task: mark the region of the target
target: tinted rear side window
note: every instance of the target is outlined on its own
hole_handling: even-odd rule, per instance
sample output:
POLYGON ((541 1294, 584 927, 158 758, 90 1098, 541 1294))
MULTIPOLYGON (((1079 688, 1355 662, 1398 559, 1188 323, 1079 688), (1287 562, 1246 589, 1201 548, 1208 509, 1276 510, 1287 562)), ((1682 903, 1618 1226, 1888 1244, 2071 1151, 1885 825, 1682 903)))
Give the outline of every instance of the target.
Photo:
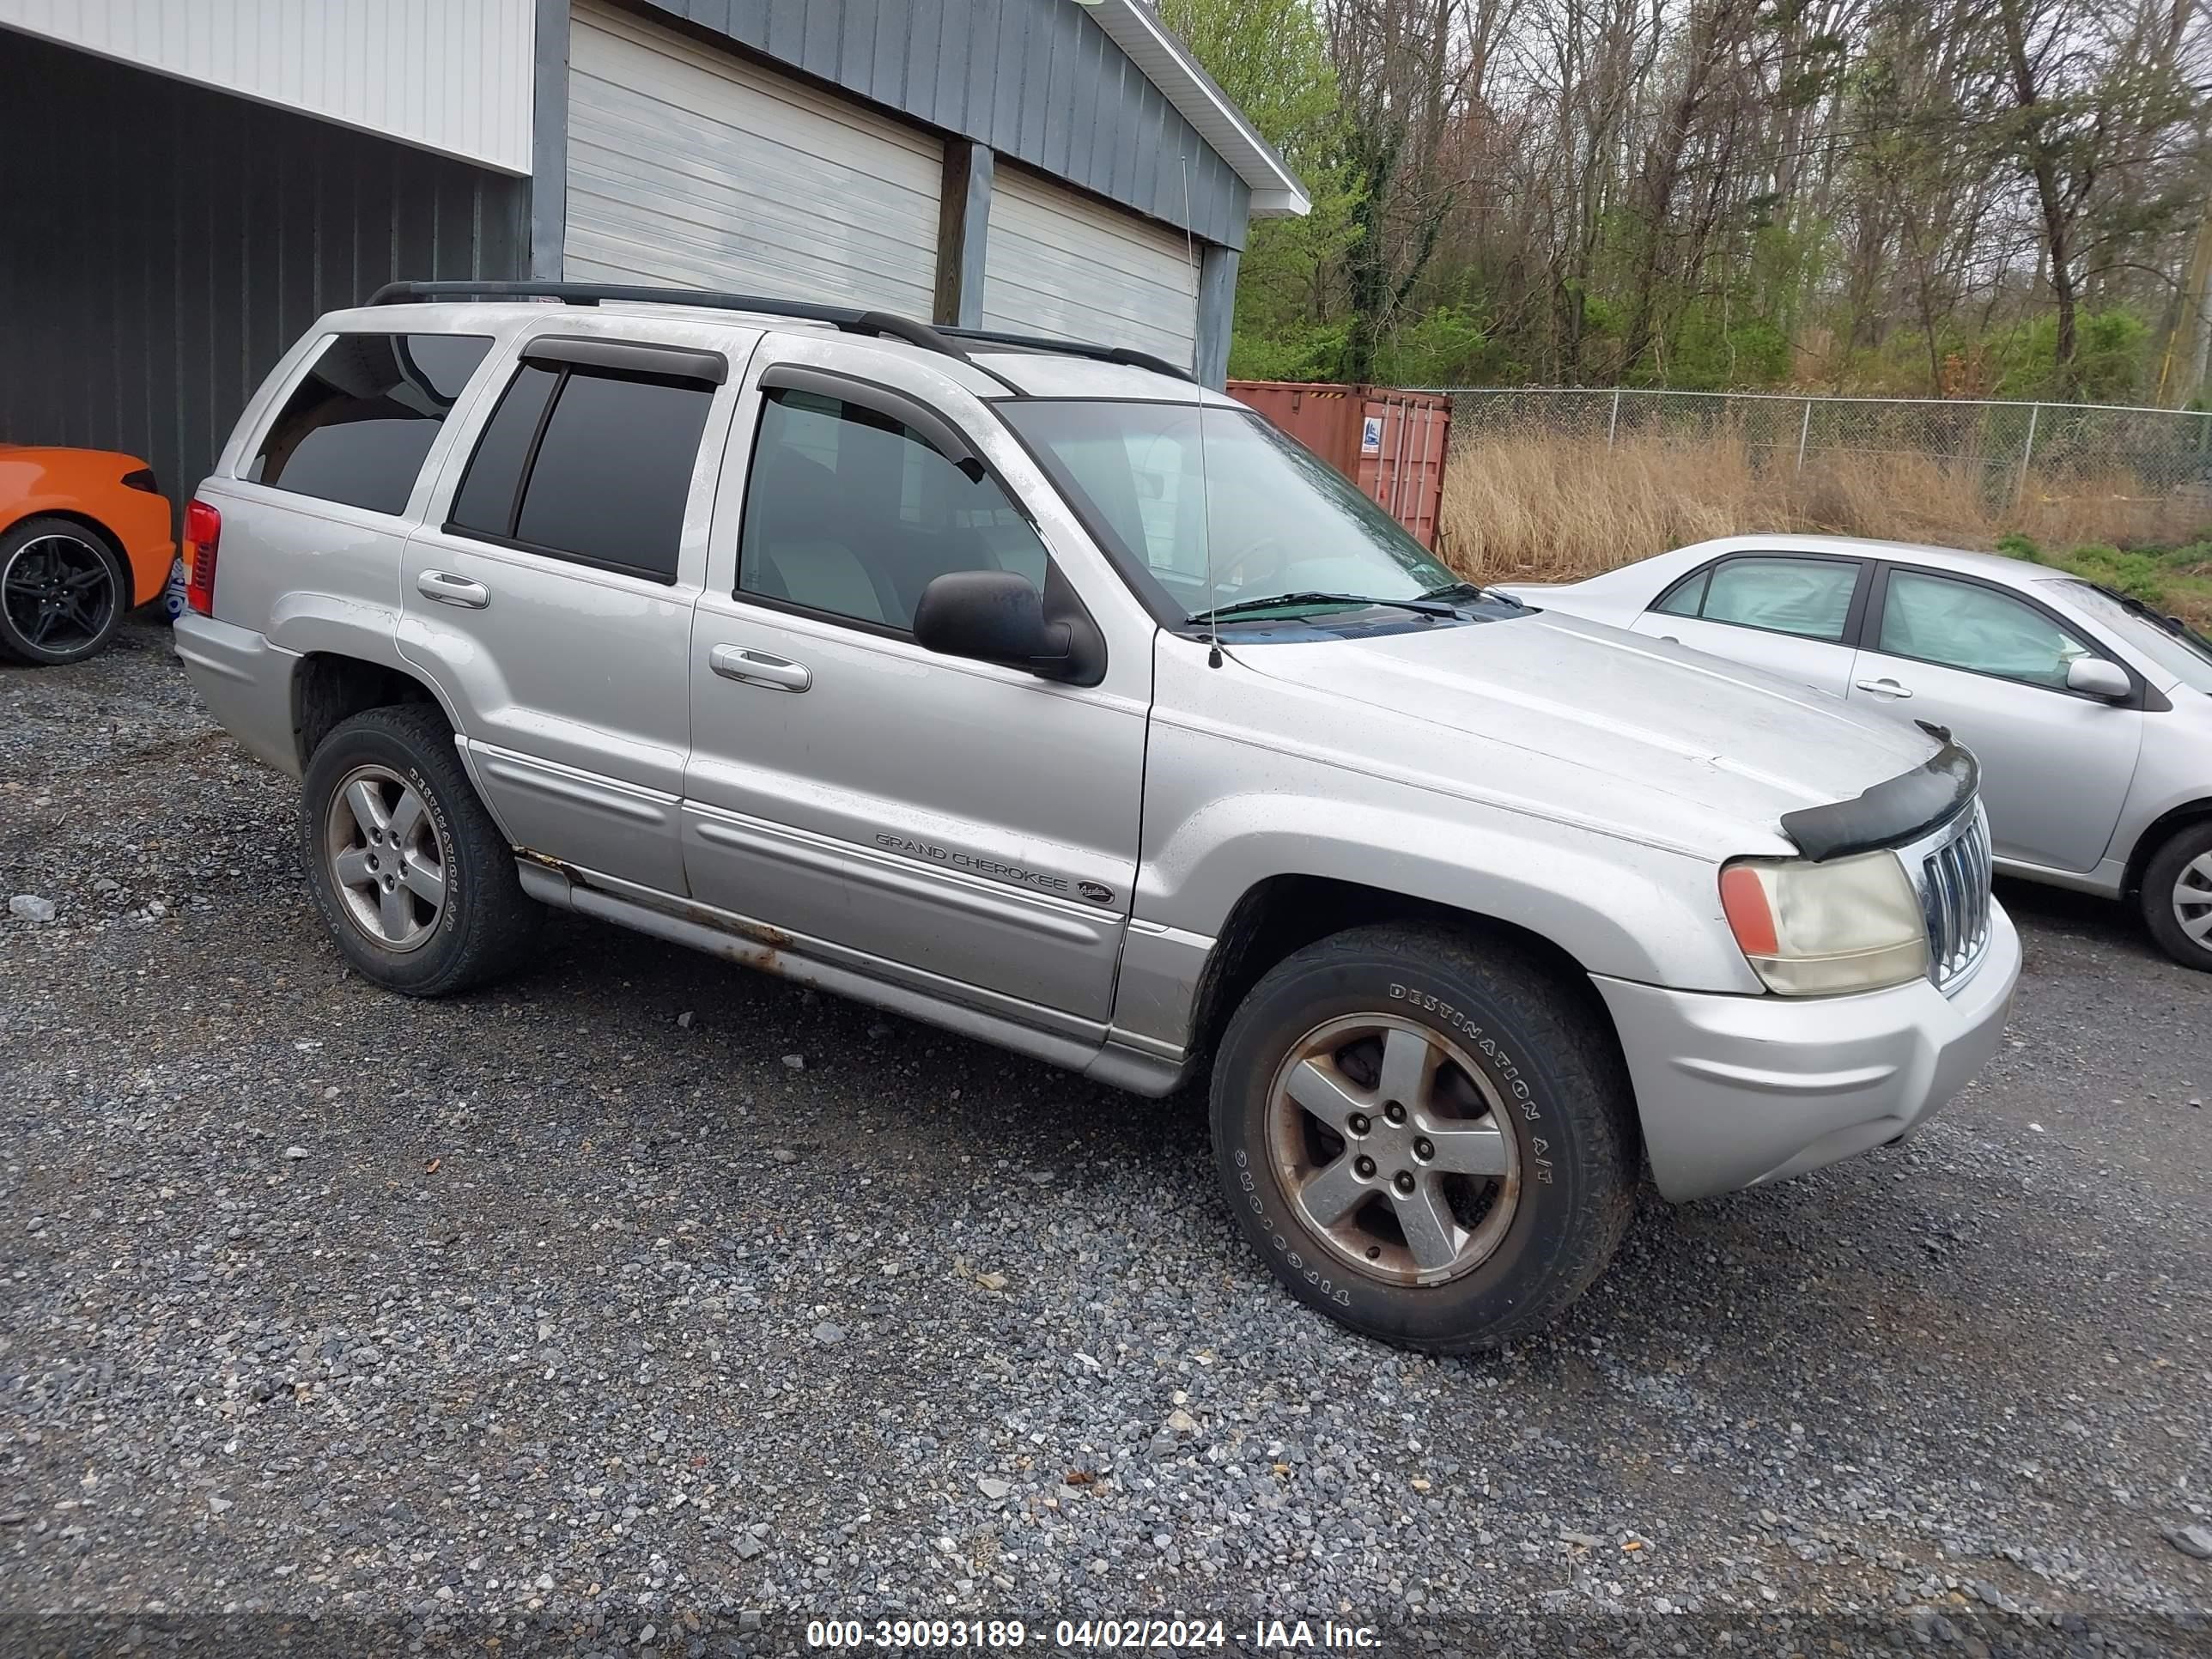
POLYGON ((483 434, 449 514, 451 526, 510 538, 522 477, 545 410, 560 379, 559 371, 526 363, 509 385, 483 434))
POLYGON ((673 581, 680 535, 695 461, 714 390, 708 386, 609 377, 579 370, 568 373, 544 433, 524 495, 516 533, 519 540, 673 581))
POLYGON ((566 365, 524 364, 484 429, 450 511, 449 527, 579 562, 671 583, 676 579, 682 526, 701 439, 714 388, 706 383, 566 365))
POLYGON ((290 491, 383 513, 402 513, 439 428, 493 343, 488 337, 450 334, 350 334, 339 336, 326 347, 278 413, 246 471, 247 478, 290 491))

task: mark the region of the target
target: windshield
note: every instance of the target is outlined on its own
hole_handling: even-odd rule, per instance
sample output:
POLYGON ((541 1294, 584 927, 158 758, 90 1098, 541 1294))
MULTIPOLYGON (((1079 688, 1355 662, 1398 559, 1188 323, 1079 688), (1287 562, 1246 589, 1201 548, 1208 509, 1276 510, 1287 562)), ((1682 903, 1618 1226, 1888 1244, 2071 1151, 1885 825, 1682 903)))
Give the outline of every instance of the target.
POLYGON ((1110 537, 1128 562, 1144 568, 1188 620, 1230 605, 1270 620, 1365 601, 1399 603, 1459 585, 1457 577, 1343 476, 1249 411, 1207 407, 1201 459, 1199 410, 1190 404, 1022 399, 1001 403, 999 411, 1026 441, 1097 532, 1110 537), (1278 608, 1260 602, 1292 594, 1278 608))
POLYGON ((2051 584, 2065 589, 2066 597, 2084 612, 2194 690, 2212 694, 2212 641, 2179 624, 2168 624, 2158 612, 2092 583, 2071 579, 2051 584))

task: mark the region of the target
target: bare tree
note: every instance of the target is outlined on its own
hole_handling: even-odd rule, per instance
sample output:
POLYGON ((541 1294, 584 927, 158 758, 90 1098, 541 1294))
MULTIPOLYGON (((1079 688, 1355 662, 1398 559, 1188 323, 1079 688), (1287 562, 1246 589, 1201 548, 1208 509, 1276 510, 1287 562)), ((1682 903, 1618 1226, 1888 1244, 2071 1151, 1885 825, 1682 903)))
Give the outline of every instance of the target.
MULTIPOLYGON (((2192 265, 2212 185, 2212 62, 2203 0, 1285 0, 1310 7, 1334 73, 1339 110, 1328 154, 1344 179, 1345 228, 1302 264, 1269 273, 1270 322, 1340 340, 1342 377, 1422 372, 1420 352, 1480 337, 1492 374, 1569 383, 1765 384, 1797 374, 1940 393, 1984 383, 2111 386, 2110 340, 2166 338, 2165 379, 2193 386, 2212 252, 2192 265)), ((1172 0, 1182 16, 1218 10, 1215 38, 1247 40, 1252 0, 1172 0)), ((2136 353, 2154 385, 2159 349, 2136 353)))

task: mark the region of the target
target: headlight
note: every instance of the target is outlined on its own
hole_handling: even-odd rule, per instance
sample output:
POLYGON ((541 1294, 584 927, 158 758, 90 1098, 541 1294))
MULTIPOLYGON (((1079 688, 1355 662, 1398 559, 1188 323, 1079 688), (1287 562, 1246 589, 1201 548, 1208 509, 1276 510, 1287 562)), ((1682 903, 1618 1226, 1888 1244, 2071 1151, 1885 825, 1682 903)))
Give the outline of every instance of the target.
POLYGON ((1926 975, 1929 967, 1925 922, 1920 902, 1900 861, 1892 852, 1876 852, 1820 864, 1801 860, 1743 859, 1729 862, 1720 872, 1720 894, 1726 919, 1746 957, 1770 990, 1784 995, 1805 996, 1864 991, 1901 984, 1926 975))

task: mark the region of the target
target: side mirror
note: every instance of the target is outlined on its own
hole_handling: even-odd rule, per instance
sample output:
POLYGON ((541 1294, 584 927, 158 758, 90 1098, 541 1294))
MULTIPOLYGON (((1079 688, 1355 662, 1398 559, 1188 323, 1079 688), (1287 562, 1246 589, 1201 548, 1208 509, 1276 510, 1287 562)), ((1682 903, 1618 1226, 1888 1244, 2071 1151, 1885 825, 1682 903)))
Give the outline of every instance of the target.
POLYGON ((1049 674, 1068 663, 1072 654, 1069 625, 1046 622, 1040 594, 1022 574, 1006 571, 969 571, 943 574, 927 584, 917 605, 913 625, 914 638, 925 648, 941 654, 1000 663, 1049 674))
POLYGON ((2128 674, 2118 665, 2101 658, 2084 657, 2075 659, 2068 666, 2067 688, 2111 702, 2124 701, 2133 695, 2133 684, 2128 674))

